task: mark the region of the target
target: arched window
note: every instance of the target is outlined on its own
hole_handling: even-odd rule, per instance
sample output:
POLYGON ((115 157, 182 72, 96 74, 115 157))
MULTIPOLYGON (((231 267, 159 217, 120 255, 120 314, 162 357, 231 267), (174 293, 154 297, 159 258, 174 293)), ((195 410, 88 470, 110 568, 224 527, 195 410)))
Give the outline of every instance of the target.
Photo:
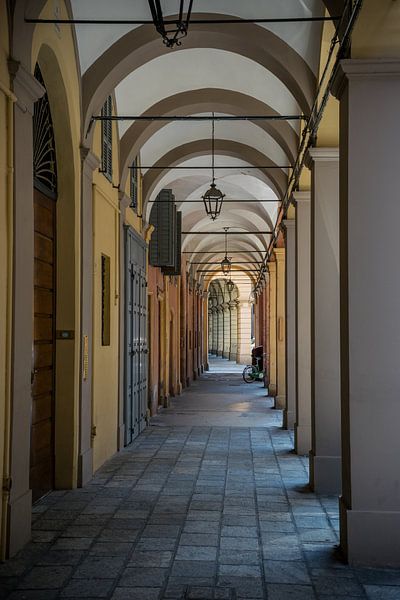
MULTIPOLYGON (((33 126, 33 168, 34 186, 46 195, 55 198, 57 195, 57 179, 56 156, 54 133, 53 125, 47 92, 34 104, 33 126)), ((39 66, 36 64, 34 76, 45 89, 44 81, 39 66)))

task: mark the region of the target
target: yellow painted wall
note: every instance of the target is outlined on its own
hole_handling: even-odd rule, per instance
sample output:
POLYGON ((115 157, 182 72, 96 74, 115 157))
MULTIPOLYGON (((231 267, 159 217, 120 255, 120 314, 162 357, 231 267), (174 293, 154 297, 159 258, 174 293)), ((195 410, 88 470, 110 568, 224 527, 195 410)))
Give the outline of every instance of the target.
MULTIPOLYGON (((96 470, 117 451, 118 437, 119 369, 119 207, 118 189, 113 187, 119 183, 114 179, 113 184, 100 172, 96 171, 93 178, 93 248, 94 255, 93 288, 93 422, 96 434, 93 438, 93 450, 94 470, 96 470), (102 346, 101 329, 102 290, 101 285, 101 258, 102 254, 110 257, 110 331, 110 346, 102 346)), ((116 124, 113 123, 113 178, 118 177, 118 133, 116 124)), ((101 125, 97 124, 94 134, 93 151, 97 156, 101 157, 101 125)))
MULTIPOLYGON (((11 307, 11 269, 12 249, 12 189, 10 185, 12 178, 11 168, 12 164, 12 102, 9 92, 9 80, 7 62, 9 52, 8 43, 7 16, 3 1, 0 5, 0 258, 0 399, 0 484, 8 474, 8 452, 9 414, 10 389, 9 369, 10 361, 10 324, 11 316, 9 311, 11 307)), ((7 497, 2 493, 0 503, 0 560, 4 558, 5 546, 5 528, 6 518, 5 509, 7 497)))
POLYGON ((397 0, 364 0, 361 11, 352 36, 352 48, 351 50, 352 58, 400 58, 400 2, 397 0))
MULTIPOLYGON (((79 423, 78 419, 80 364, 80 227, 81 162, 80 152, 81 132, 80 75, 73 33, 69 26, 37 25, 33 39, 31 68, 33 74, 36 62, 39 63, 47 88, 55 133, 56 145, 58 184, 57 215, 57 305, 56 328, 75 331, 74 340, 58 340, 56 344, 56 431, 55 435, 56 453, 56 487, 61 488, 75 487, 77 483, 77 467, 79 423)), ((41 14, 41 18, 54 18, 54 0, 49 0, 41 14)), ((57 0, 61 18, 69 18, 63 0, 57 0)))

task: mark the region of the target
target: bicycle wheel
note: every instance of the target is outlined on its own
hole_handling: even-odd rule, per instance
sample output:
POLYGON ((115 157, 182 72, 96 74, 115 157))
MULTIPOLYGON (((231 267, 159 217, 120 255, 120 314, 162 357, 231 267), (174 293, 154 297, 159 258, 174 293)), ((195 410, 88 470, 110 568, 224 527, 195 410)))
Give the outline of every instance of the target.
POLYGON ((250 365, 248 365, 244 368, 243 373, 243 380, 247 383, 252 383, 255 379, 257 374, 257 370, 254 366, 250 365))

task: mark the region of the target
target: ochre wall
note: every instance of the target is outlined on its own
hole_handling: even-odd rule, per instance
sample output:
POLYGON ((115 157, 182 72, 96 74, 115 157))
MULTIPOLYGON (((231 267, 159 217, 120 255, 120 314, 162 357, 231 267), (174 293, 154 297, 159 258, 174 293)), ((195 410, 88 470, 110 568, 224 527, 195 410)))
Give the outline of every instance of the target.
MULTIPOLYGON (((95 471, 118 450, 118 410, 120 394, 119 383, 119 245, 119 203, 117 186, 118 181, 110 182, 100 171, 95 171, 93 177, 93 342, 93 462, 95 471), (110 258, 110 345, 102 346, 102 300, 101 263, 102 253, 110 258)), ((118 134, 117 125, 113 123, 113 179, 118 176, 118 134)), ((101 127, 98 123, 94 132, 93 149, 94 155, 101 156, 101 127)))

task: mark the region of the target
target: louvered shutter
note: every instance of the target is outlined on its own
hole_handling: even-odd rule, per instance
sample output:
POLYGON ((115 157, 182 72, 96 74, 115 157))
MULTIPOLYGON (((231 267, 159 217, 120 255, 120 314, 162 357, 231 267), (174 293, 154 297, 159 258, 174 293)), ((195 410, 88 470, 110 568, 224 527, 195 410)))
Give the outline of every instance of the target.
POLYGON ((166 189, 161 191, 153 205, 150 217, 150 223, 154 226, 155 230, 152 235, 150 245, 150 262, 153 266, 170 267, 174 266, 176 235, 176 208, 174 202, 174 197, 171 190, 166 189))
MULTIPOLYGON (((112 178, 112 120, 106 120, 102 122, 102 170, 106 177, 111 180, 112 178)), ((107 117, 112 117, 112 99, 109 95, 104 104, 101 112, 102 116, 107 117)))
POLYGON ((181 246, 182 216, 182 212, 176 212, 176 231, 174 249, 174 263, 173 267, 163 267, 162 271, 166 275, 172 275, 176 276, 181 274, 181 246))

